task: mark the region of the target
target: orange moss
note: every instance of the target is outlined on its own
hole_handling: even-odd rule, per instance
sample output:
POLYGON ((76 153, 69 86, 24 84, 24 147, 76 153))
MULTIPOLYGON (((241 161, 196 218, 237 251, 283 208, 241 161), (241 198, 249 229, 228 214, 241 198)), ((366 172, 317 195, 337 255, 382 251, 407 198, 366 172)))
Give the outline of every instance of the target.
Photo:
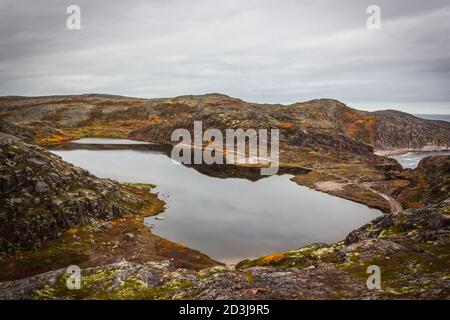
POLYGON ((36 139, 36 143, 39 145, 48 146, 59 145, 74 139, 74 137, 73 136, 69 136, 62 133, 55 133, 57 134, 53 134, 49 137, 39 137, 39 135, 36 139))
POLYGON ((280 122, 280 128, 285 129, 291 129, 293 127, 293 123, 289 122, 280 122))
MULTIPOLYGON (((61 143, 76 139, 87 137, 110 138, 128 138, 128 136, 132 131, 144 128, 150 125, 159 123, 161 120, 157 117, 150 117, 146 120, 128 120, 114 121, 96 122, 82 127, 74 128, 64 128, 60 130, 69 138, 58 143, 61 143)), ((49 138, 39 140, 39 144, 44 145, 49 144, 51 138, 49 138)))
POLYGON ((66 233, 70 235, 74 235, 78 232, 78 228, 71 228, 67 230, 66 233))
POLYGON ((360 141, 368 144, 372 144, 373 138, 374 129, 376 122, 376 118, 369 116, 363 116, 355 112, 347 112, 344 117, 345 126, 345 130, 347 134, 356 139, 360 141))
POLYGON ((261 262, 262 265, 269 265, 279 263, 285 260, 288 257, 284 254, 282 253, 276 253, 278 254, 274 254, 267 256, 264 257, 261 262))
POLYGON ((151 116, 149 116, 148 119, 150 122, 150 123, 154 124, 158 124, 162 122, 161 118, 159 116, 155 115, 151 116))

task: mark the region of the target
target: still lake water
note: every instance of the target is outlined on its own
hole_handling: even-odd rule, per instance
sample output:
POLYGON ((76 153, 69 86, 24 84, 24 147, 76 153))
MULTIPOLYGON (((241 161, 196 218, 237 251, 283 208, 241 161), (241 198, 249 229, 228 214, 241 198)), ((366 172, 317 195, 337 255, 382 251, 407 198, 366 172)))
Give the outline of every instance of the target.
POLYGON ((146 145, 124 140, 120 141, 112 139, 83 139, 75 143, 70 143, 70 149, 51 150, 67 161, 85 169, 98 177, 110 178, 123 182, 136 182, 157 184, 155 191, 166 203, 166 210, 156 217, 147 217, 144 222, 152 228, 152 232, 158 235, 200 251, 219 261, 231 263, 268 254, 297 248, 314 243, 331 243, 341 240, 351 231, 381 215, 380 211, 349 201, 335 197, 300 186, 290 180, 290 175, 279 175, 267 177, 254 182, 246 179, 234 178, 217 178, 208 176, 188 167, 176 163, 163 153, 144 149, 146 145), (94 149, 92 144, 101 144, 101 150, 94 149))
POLYGON ((415 114, 415 116, 425 119, 432 120, 437 120, 450 122, 450 114, 415 114))
POLYGON ((440 152, 410 152, 403 154, 391 156, 390 157, 397 160, 402 166, 404 168, 409 168, 413 169, 416 168, 421 160, 426 157, 436 155, 450 155, 450 151, 444 151, 440 152))

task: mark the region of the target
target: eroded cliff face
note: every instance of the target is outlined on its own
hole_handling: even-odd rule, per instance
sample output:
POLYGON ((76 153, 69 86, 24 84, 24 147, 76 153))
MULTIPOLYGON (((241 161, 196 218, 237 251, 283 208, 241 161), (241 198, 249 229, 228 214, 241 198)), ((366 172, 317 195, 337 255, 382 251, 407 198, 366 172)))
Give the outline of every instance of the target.
POLYGON ((400 152, 412 150, 422 151, 445 150, 450 149, 450 123, 443 121, 432 121, 421 119, 405 113, 391 110, 375 112, 373 113, 379 120, 374 132, 374 148, 379 151, 400 151, 400 152))

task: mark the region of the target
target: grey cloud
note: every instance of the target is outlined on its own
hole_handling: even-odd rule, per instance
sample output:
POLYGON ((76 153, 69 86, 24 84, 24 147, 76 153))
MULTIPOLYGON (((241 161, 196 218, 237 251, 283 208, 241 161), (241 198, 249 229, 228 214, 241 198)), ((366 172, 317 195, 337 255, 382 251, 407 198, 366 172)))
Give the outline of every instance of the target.
POLYGON ((277 1, 273 0, 227 1, 196 0, 190 1, 163 0, 99 1, 76 0, 66 1, 47 0, 40 1, 3 0, 0 5, 0 95, 13 95, 75 94, 89 92, 111 93, 145 97, 153 97, 220 92, 252 101, 288 103, 316 98, 329 97, 370 109, 394 105, 406 111, 417 112, 421 104, 427 108, 421 112, 449 112, 450 108, 450 4, 446 1, 333 0, 277 1), (82 31, 70 31, 65 28, 66 6, 77 3, 82 9, 82 31), (368 31, 365 27, 367 5, 377 3, 382 9, 382 31, 368 31))

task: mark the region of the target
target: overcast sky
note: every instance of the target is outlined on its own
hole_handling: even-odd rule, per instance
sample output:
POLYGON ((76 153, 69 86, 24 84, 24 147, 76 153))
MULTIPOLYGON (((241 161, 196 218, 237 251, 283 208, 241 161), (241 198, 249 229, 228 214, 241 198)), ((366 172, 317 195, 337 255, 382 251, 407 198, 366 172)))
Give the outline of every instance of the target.
POLYGON ((70 1, 44 0, 36 1, 0 0, 0 95, 29 95, 105 93, 142 97, 160 97, 217 92, 255 102, 288 103, 319 98, 335 98, 353 106, 368 110, 394 108, 413 113, 450 113, 450 0, 328 0, 226 0, 132 0, 70 1), (66 9, 71 3, 81 7, 81 30, 67 30, 66 25, 66 9), (381 30, 366 29, 367 7, 373 3, 381 7, 381 30))

